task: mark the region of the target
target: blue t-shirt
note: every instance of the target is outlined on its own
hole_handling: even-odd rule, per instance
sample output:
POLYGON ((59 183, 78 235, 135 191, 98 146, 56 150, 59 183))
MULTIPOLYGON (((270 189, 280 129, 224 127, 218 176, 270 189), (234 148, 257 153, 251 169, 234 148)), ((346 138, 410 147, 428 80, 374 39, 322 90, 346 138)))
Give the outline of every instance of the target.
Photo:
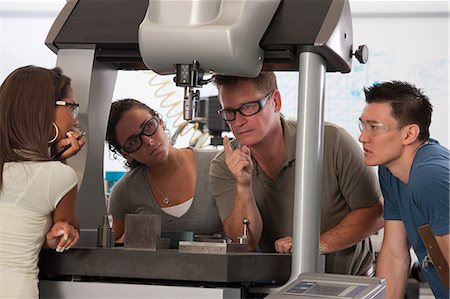
MULTIPOLYGON (((428 143, 424 144, 416 153, 410 172, 409 181, 407 185, 395 177, 386 167, 380 166, 379 171, 380 184, 384 198, 384 220, 399 220, 403 221, 409 240, 420 262, 427 254, 425 246, 418 231, 418 227, 428 223, 434 235, 444 235, 449 233, 449 209, 450 157, 449 150, 441 146, 436 140, 430 139, 428 143)), ((449 298, 449 290, 443 287, 434 267, 430 262, 427 267, 421 268, 436 298, 449 298)))

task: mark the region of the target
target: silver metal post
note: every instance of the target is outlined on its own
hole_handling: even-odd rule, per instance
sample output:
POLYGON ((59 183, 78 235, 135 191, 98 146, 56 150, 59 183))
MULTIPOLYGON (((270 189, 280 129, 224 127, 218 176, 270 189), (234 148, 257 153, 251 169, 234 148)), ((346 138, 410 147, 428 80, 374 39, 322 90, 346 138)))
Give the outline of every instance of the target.
POLYGON ((294 195, 293 244, 292 261, 290 281, 296 279, 301 272, 317 272, 318 250, 320 227, 320 216, 323 163, 323 122, 324 108, 325 76, 326 72, 325 61, 320 55, 310 52, 301 52, 299 59, 299 66, 298 121, 296 151, 295 190, 294 195))
MULTIPOLYGON (((90 229, 96 231, 106 213, 105 194, 103 179, 103 163, 106 129, 110 107, 117 75, 117 69, 111 64, 95 61, 95 49, 59 49, 57 59, 57 66, 61 67, 63 73, 72 79, 72 87, 77 100, 80 104, 79 124, 82 130, 87 132, 87 143, 83 148, 81 152, 66 161, 76 170, 79 179, 78 183, 79 189, 77 199, 77 208, 80 220, 81 229, 90 229)), ((84 239, 83 233, 81 234, 80 244, 84 239)), ((94 238, 92 246, 97 246, 94 238)))

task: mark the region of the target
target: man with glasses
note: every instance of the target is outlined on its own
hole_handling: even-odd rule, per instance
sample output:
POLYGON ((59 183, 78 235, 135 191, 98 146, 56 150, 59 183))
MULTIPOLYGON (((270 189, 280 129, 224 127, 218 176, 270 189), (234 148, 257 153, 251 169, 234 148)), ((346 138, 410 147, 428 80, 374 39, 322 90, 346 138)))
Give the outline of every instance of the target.
MULTIPOLYGON (((282 103, 274 72, 263 72, 255 79, 237 77, 215 76, 215 82, 218 88, 220 101, 223 108, 218 113, 226 120, 236 138, 231 142, 225 137, 223 151, 211 162, 210 177, 213 191, 226 234, 235 241, 243 233, 243 218, 249 219, 248 235, 248 249, 269 252, 290 252, 292 247, 296 132, 298 123, 285 119, 280 112, 282 103)), ((326 272, 365 275, 372 275, 374 259, 369 237, 382 226, 382 206, 376 177, 372 170, 364 165, 361 149, 353 138, 340 127, 326 123, 325 129, 324 164, 320 245, 321 253, 326 254, 326 272)))
POLYGON ((419 260, 423 272, 436 298, 449 298, 449 290, 441 282, 437 270, 439 266, 430 261, 430 255, 434 262, 439 262, 433 255, 433 251, 428 252, 418 228, 428 224, 447 265, 440 268, 447 271, 446 282, 448 286, 449 240, 449 213, 450 155, 448 149, 444 148, 435 139, 430 139, 429 128, 431 122, 432 106, 428 98, 421 90, 406 82, 394 81, 379 84, 364 89, 367 103, 359 120, 361 132, 359 139, 364 149, 364 162, 370 166, 379 165, 379 180, 384 199, 384 237, 376 271, 377 276, 386 278, 387 284, 386 298, 403 298, 410 265, 409 247, 412 246, 419 260))

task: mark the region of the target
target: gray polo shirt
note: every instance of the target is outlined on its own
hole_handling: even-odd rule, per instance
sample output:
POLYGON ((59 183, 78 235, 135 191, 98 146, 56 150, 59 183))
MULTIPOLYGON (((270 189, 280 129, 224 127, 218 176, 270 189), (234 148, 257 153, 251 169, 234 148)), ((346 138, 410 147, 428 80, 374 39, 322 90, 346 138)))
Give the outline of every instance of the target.
MULTIPOLYGON (((342 127, 326 122, 324 132, 324 145, 321 220, 321 233, 337 225, 352 210, 369 207, 375 203, 381 195, 377 178, 374 171, 364 165, 362 151, 356 142, 342 127)), ((256 202, 263 220, 263 229, 259 247, 263 252, 275 252, 274 244, 275 240, 287 236, 292 236, 295 173, 296 134, 297 122, 281 119, 286 147, 284 159, 276 182, 267 177, 254 160, 253 183, 253 190, 256 202)), ((374 261, 370 240, 366 239, 352 247, 335 253, 327 254, 326 261, 326 273, 360 274, 367 270, 374 261)), ((219 209, 219 213, 222 220, 226 218, 232 210, 235 190, 235 179, 226 165, 224 153, 220 152, 212 162, 210 172, 211 188, 219 209)), ((231 144, 233 148, 241 148, 239 142, 235 139, 231 144)))

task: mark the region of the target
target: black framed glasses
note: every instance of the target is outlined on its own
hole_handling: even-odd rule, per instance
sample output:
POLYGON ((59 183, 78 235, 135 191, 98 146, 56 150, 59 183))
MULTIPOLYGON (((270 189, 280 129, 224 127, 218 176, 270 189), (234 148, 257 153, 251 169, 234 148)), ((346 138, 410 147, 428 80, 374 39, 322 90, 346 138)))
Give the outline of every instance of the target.
POLYGON ((221 118, 225 120, 226 121, 231 121, 235 120, 237 111, 238 112, 244 116, 251 116, 259 112, 264 106, 269 98, 273 95, 274 91, 271 91, 268 95, 261 99, 249 102, 242 105, 238 108, 236 109, 232 109, 224 108, 226 109, 221 109, 217 111, 221 118))
POLYGON ((151 136, 155 134, 160 124, 160 121, 158 117, 154 116, 154 117, 150 118, 143 126, 141 131, 137 134, 133 135, 127 139, 125 143, 120 149, 122 151, 129 154, 134 152, 138 150, 142 145, 143 143, 142 139, 142 135, 149 136, 151 136))
POLYGON ((78 118, 79 110, 79 103, 73 102, 68 102, 60 100, 55 102, 55 105, 60 106, 67 106, 72 115, 74 119, 76 119, 78 118))

